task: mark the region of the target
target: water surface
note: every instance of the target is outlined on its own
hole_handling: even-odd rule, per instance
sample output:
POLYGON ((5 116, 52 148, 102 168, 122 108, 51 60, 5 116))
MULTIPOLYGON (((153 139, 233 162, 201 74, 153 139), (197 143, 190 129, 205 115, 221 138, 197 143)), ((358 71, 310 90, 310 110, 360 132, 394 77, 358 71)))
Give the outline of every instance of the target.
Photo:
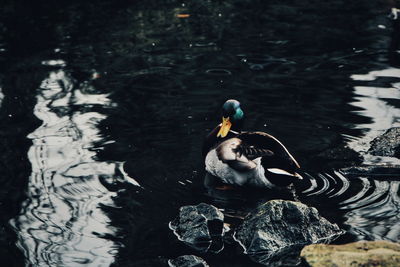
POLYGON ((400 125, 399 22, 389 19, 390 3, 334 0, 327 3, 308 1, 134 1, 100 1, 96 4, 61 1, 56 5, 45 0, 25 5, 9 0, 0 12, 0 142, 2 152, 0 159, 1 256, 2 260, 16 266, 165 266, 166 260, 185 254, 201 255, 212 266, 259 266, 241 252, 234 243, 226 242, 223 252, 202 254, 179 242, 168 228, 168 223, 175 217, 180 206, 205 202, 221 207, 232 222, 261 202, 271 198, 293 199, 287 192, 221 192, 205 187, 201 148, 203 138, 220 120, 219 108, 227 98, 240 99, 247 118, 245 129, 266 131, 278 137, 299 161, 308 178, 295 189, 301 201, 314 206, 330 220, 339 224, 348 233, 334 242, 343 243, 358 240, 399 240, 399 174, 374 176, 350 175, 340 169, 360 164, 398 167, 399 159, 368 155, 369 142, 387 129, 400 125))

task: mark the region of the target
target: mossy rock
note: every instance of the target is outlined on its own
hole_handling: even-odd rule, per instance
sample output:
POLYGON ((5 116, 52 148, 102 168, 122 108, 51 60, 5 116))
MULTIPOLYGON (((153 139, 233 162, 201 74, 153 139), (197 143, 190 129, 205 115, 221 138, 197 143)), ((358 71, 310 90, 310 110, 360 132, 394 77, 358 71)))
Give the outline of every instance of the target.
POLYGON ((384 241, 361 241, 342 245, 336 245, 316 244, 305 246, 301 252, 301 256, 312 267, 334 266, 343 267, 349 266, 360 267, 378 266, 385 267, 395 267, 400 266, 400 244, 384 241))

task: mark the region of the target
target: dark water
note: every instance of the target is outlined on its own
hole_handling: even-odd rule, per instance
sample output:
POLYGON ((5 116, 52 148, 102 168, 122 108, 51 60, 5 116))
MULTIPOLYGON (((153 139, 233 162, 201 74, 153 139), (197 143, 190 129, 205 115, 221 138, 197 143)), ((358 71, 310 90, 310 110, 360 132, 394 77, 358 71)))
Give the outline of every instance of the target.
POLYGON ((336 244, 357 240, 400 240, 400 204, 399 175, 373 177, 348 175, 338 169, 358 164, 375 165, 400 164, 398 159, 371 156, 367 153, 369 141, 390 127, 400 126, 400 98, 399 23, 387 17, 393 4, 389 1, 246 1, 99 1, 95 4, 68 1, 48 2, 43 0, 28 4, 17 1, 5 1, 0 11, 0 155, 0 249, 1 261, 13 266, 165 266, 166 260, 185 254, 195 254, 203 257, 212 266, 257 266, 229 239, 222 252, 201 254, 179 242, 168 228, 168 222, 175 217, 180 206, 205 202, 223 209, 227 215, 244 214, 259 202, 273 198, 291 199, 291 195, 283 192, 221 192, 205 189, 201 147, 204 135, 218 123, 220 106, 228 98, 240 99, 247 117, 246 128, 267 131, 282 140, 304 168, 307 179, 295 188, 302 201, 318 208, 321 213, 348 232, 336 244), (177 14, 190 14, 180 19, 177 14))

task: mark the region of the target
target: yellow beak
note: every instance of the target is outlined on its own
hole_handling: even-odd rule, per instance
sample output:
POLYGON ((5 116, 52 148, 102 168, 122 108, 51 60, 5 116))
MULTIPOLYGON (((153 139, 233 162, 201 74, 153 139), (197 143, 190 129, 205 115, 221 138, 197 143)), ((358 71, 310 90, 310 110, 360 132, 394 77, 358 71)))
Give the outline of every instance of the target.
POLYGON ((222 138, 226 137, 229 132, 230 128, 231 128, 232 124, 229 119, 229 117, 225 118, 226 117, 223 117, 221 127, 217 135, 217 137, 222 137, 222 138))

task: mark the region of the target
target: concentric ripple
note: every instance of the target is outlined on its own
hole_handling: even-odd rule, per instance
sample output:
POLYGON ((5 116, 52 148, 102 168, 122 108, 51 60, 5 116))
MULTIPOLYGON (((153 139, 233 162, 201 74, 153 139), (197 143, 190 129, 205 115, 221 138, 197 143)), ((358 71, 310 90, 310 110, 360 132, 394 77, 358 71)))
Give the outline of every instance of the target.
MULTIPOLYGON (((325 205, 327 210, 336 205, 336 210, 343 210, 344 227, 359 240, 377 240, 384 239, 394 241, 400 240, 400 181, 394 181, 393 177, 386 179, 381 179, 377 180, 370 177, 360 175, 358 178, 348 178, 345 173, 334 171, 336 172, 313 175, 307 174, 310 183, 307 188, 303 190, 302 194, 304 198, 318 203, 323 210, 325 205)), ((399 174, 396 179, 400 177, 400 172, 399 174)))

